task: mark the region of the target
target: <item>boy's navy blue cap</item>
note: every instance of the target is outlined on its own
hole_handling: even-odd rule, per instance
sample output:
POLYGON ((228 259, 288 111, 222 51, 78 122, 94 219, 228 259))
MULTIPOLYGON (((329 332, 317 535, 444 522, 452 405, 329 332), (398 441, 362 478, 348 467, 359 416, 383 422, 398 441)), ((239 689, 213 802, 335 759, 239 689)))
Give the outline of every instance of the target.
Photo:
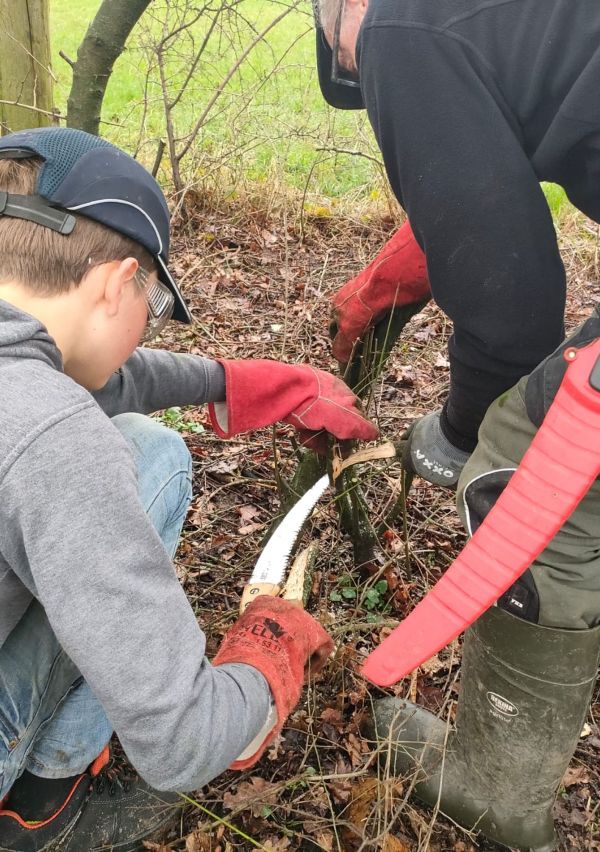
POLYGON ((181 294, 167 267, 170 241, 170 215, 162 190, 149 172, 135 160, 108 142, 85 132, 69 128, 48 127, 16 132, 0 138, 0 159, 21 159, 36 155, 43 159, 36 187, 37 196, 12 196, 0 192, 0 214, 29 219, 67 234, 77 225, 71 216, 57 217, 56 210, 69 211, 83 215, 130 238, 144 247, 156 260, 159 279, 167 285, 175 297, 173 319, 191 324, 192 318, 181 294))
POLYGON ((326 39, 323 29, 317 25, 316 30, 316 52, 318 76, 322 94, 326 102, 335 108, 348 110, 353 109, 364 109, 365 106, 360 88, 346 86, 332 81, 333 51, 326 39))

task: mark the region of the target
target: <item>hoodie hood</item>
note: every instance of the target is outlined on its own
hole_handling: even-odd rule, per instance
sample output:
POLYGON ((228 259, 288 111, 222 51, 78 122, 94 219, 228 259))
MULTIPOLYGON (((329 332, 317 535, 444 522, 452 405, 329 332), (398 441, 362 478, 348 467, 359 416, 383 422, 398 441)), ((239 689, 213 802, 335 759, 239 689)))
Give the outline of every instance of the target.
POLYGON ((0 299, 0 370, 4 359, 24 359, 40 361, 57 370, 62 372, 63 368, 62 357, 54 340, 40 321, 7 302, 0 299))

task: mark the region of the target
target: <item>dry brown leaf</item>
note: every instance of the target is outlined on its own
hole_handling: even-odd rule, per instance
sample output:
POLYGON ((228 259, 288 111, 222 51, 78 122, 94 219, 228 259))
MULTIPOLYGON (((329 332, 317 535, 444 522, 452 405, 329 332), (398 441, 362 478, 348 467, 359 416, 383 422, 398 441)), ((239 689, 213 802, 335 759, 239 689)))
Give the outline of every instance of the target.
POLYGON ((351 760, 352 767, 355 768, 363 763, 363 756, 366 751, 368 751, 368 747, 366 743, 358 738, 355 734, 349 732, 345 745, 351 760))
POLYGON ((259 817, 263 815, 264 805, 272 805, 276 803, 277 795, 277 786, 257 776, 253 776, 249 782, 245 781, 240 783, 235 794, 227 791, 223 794, 223 806, 230 810, 250 810, 254 817, 259 817))
POLYGON ((590 782, 591 778, 587 767, 581 765, 577 766, 569 766, 563 778, 563 787, 567 788, 577 784, 585 784, 590 782))
POLYGON ((343 725, 342 715, 340 710, 332 707, 326 707, 320 715, 320 719, 324 722, 331 724, 336 727, 341 728, 343 725))
POLYGON ((241 518, 241 522, 246 523, 250 521, 257 515, 261 512, 255 505, 249 504, 237 507, 237 511, 241 518))
POLYGON ((332 852, 334 845, 334 836, 332 831, 326 830, 316 832, 315 836, 315 840, 321 849, 327 852, 332 852))
POLYGON ((338 780, 333 780, 329 782, 327 786, 331 793, 333 799, 336 804, 346 804, 350 798, 353 786, 352 781, 348 779, 342 779, 338 780))
POLYGON ((414 368, 410 365, 403 365, 394 370, 394 377, 397 384, 407 387, 413 387, 415 380, 415 375, 414 368))
POLYGON ((447 668, 447 662, 440 660, 439 656, 435 654, 435 656, 421 664, 420 668, 423 673, 427 675, 431 676, 435 674, 441 670, 447 668))
POLYGON ((356 828, 362 835, 365 822, 379 796, 381 783, 377 778, 366 778, 353 785, 351 801, 345 816, 356 828))
POLYGON ((392 835, 386 835, 383 842, 381 852, 411 852, 410 847, 396 836, 392 835))
POLYGON ((263 843, 264 850, 269 850, 269 852, 284 852, 290 848, 291 843, 288 837, 283 837, 269 836, 263 843))
POLYGON ((202 831, 198 830, 191 833, 186 838, 185 852, 213 852, 213 843, 209 835, 202 831))
POLYGON ((258 530, 264 529, 265 524, 261 523, 249 523, 239 527, 238 531, 240 535, 248 535, 258 530))

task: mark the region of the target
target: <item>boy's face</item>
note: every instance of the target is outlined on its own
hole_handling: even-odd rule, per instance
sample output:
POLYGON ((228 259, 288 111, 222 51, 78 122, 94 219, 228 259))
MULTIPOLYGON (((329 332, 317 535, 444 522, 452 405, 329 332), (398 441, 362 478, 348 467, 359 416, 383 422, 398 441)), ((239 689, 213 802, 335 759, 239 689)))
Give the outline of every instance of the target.
POLYGON ((82 299, 79 333, 64 361, 64 372, 88 390, 98 390, 104 386, 113 373, 125 363, 140 343, 144 333, 148 317, 147 304, 142 291, 134 276, 139 264, 135 259, 129 258, 123 261, 105 263, 91 269, 79 286, 82 299))

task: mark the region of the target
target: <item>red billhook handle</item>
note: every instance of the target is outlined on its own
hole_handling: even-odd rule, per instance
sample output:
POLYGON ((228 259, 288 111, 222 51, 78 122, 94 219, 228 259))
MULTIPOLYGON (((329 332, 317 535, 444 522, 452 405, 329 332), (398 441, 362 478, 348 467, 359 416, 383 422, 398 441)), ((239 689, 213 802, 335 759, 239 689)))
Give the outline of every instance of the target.
POLYGON ((600 343, 599 339, 581 349, 567 348, 563 354, 569 364, 556 396, 532 442, 506 487, 478 529, 443 576, 414 609, 366 660, 361 672, 370 681, 381 686, 392 685, 439 651, 469 626, 503 594, 527 569, 554 536, 585 495, 600 472, 600 343))

